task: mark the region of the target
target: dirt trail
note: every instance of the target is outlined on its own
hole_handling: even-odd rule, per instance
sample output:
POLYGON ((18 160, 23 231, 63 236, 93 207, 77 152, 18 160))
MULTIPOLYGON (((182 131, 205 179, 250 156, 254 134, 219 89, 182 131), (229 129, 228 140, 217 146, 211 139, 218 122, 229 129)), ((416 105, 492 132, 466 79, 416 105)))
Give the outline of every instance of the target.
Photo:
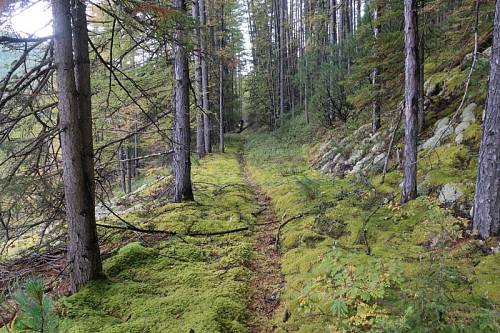
POLYGON ((253 191, 259 208, 255 214, 257 218, 256 225, 256 241, 254 245, 255 256, 250 261, 249 268, 254 274, 251 284, 251 289, 248 306, 249 318, 249 328, 252 333, 274 332, 275 328, 271 320, 280 307, 280 294, 284 284, 284 278, 281 271, 280 258, 279 252, 275 250, 275 238, 279 224, 272 206, 270 198, 265 195, 260 187, 252 177, 247 169, 243 154, 240 154, 240 163, 246 179, 253 191))

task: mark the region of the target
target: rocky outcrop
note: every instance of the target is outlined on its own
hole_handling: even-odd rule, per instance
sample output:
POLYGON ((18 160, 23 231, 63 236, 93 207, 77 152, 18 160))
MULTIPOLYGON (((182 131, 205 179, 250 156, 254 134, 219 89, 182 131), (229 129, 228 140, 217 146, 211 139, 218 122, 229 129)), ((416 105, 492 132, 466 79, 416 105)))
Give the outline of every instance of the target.
POLYGON ((443 204, 450 205, 456 205, 461 197, 465 194, 463 192, 457 185, 453 184, 445 184, 440 190, 438 197, 439 202, 443 204))

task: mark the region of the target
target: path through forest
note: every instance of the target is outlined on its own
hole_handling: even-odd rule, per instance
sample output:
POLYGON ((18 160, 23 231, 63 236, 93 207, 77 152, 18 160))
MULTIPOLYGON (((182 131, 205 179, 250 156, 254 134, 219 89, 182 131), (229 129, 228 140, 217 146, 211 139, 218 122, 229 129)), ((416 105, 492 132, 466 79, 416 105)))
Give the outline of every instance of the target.
POLYGON ((256 225, 256 241, 254 245, 254 254, 250 262, 249 267, 254 274, 250 287, 251 291, 248 304, 250 332, 254 333, 261 332, 274 332, 275 328, 272 322, 274 314, 280 307, 280 293, 284 285, 284 278, 281 271, 280 256, 279 250, 275 249, 275 239, 279 224, 276 215, 269 197, 264 194, 260 187, 252 177, 247 169, 244 154, 240 151, 239 158, 240 164, 246 179, 255 195, 259 208, 255 214, 257 218, 256 225))

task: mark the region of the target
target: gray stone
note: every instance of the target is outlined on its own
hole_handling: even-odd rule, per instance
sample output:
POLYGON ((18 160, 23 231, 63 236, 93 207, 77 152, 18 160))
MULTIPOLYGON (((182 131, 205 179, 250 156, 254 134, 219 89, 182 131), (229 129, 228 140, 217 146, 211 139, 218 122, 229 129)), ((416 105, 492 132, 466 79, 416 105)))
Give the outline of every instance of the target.
POLYGON ((458 144, 462 144, 464 139, 464 135, 462 131, 461 133, 457 134, 455 138, 455 143, 458 144))
POLYGON ((429 79, 424 84, 424 90, 425 96, 433 96, 439 93, 440 85, 439 83, 434 82, 429 79))
POLYGON ((347 164, 353 165, 357 163, 361 158, 363 153, 362 150, 357 150, 353 151, 350 157, 347 161, 347 164))
POLYGON ((383 148, 384 144, 381 142, 376 143, 370 150, 373 153, 375 153, 379 151, 383 148))
POLYGON ((418 195, 425 196, 429 195, 431 191, 430 188, 426 182, 421 182, 417 184, 417 191, 418 195))
POLYGON ((454 184, 445 184, 441 189, 439 193, 438 200, 443 204, 454 204, 463 196, 463 192, 459 187, 454 184))
POLYGON ((443 139, 447 137, 452 134, 454 130, 452 125, 447 125, 446 126, 440 127, 435 131, 435 135, 433 136, 443 139))
POLYGON ((482 52, 483 55, 489 58, 491 57, 492 52, 492 48, 491 46, 489 47, 482 52))
POLYGON ((373 164, 376 166, 381 165, 383 165, 385 161, 386 153, 381 153, 376 156, 375 156, 373 160, 373 164))
POLYGON ((457 127, 455 129, 455 134, 457 134, 457 135, 464 132, 470 125, 470 122, 466 121, 464 121, 457 125, 457 127))
POLYGON ((474 112, 477 107, 477 104, 473 103, 471 103, 465 107, 462 113, 461 118, 463 122, 475 122, 475 116, 474 112))
POLYGON ((435 131, 436 133, 439 129, 444 128, 448 126, 450 122, 450 118, 448 117, 446 117, 439 120, 435 123, 435 131))

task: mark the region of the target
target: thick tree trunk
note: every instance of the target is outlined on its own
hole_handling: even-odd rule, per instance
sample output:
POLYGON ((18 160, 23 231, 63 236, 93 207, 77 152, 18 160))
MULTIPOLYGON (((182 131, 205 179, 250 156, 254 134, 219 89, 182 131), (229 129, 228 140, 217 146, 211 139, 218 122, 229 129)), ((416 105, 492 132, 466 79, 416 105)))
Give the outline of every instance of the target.
POLYGON ((415 198, 417 194, 417 139, 418 125, 419 93, 419 72, 417 42, 418 35, 417 30, 417 0, 404 0, 405 31, 405 131, 404 164, 404 176, 401 200, 403 204, 415 198))
POLYGON ((208 73, 209 73, 207 64, 206 59, 208 55, 207 52, 207 36, 206 17, 205 0, 198 0, 199 10, 200 23, 202 30, 200 41, 201 59, 202 87, 202 105, 204 112, 203 117, 204 137, 205 153, 207 154, 211 152, 210 126, 211 128, 209 113, 208 115, 209 107, 208 80, 208 73))
MULTIPOLYGON (((379 80, 380 68, 375 66, 372 71, 372 82, 373 88, 375 92, 372 104, 372 133, 376 133, 380 128, 381 126, 380 111, 379 80)), ((373 51, 376 56, 377 52, 377 47, 378 37, 380 30, 380 24, 378 21, 380 13, 380 8, 376 2, 373 8, 373 22, 374 20, 373 29, 373 51)))
POLYGON ((500 2, 496 1, 496 12, 494 24, 494 34, 490 67, 489 84, 487 106, 483 126, 483 130, 480 150, 474 209, 473 212, 473 229, 478 231, 480 236, 485 239, 491 236, 498 235, 500 230, 500 2))
MULTIPOLYGON (((205 154, 204 133, 203 114, 201 110, 203 109, 203 96, 202 73, 201 57, 200 28, 196 27, 194 30, 195 36, 195 48, 194 52, 195 68, 195 88, 196 120, 196 150, 199 159, 203 158, 205 154)), ((199 11, 198 0, 192 0, 192 17, 196 24, 199 24, 199 11)))
POLYGON ((68 258, 70 265, 70 285, 73 292, 77 291, 82 285, 91 280, 99 278, 102 274, 102 269, 95 220, 95 188, 93 176, 94 172, 92 140, 92 131, 90 101, 90 83, 87 38, 87 29, 84 2, 78 2, 73 9, 74 29, 74 49, 73 49, 72 32, 69 0, 52 0, 55 63, 56 65, 60 120, 60 135, 63 165, 63 172, 66 212, 68 224, 68 258), (76 66, 73 57, 73 50, 75 54, 76 66))
MULTIPOLYGON (((189 74, 188 61, 184 47, 181 44, 184 39, 184 34, 182 28, 181 23, 176 23, 176 29, 173 34, 173 47, 174 65, 173 69, 174 85, 174 98, 175 109, 173 139, 173 148, 174 152, 173 156, 172 167, 175 182, 174 201, 178 202, 194 200, 192 188, 191 177, 190 142, 189 94, 188 93, 189 74)), ((186 15, 186 5, 184 0, 175 0, 174 4, 177 10, 186 15)))

